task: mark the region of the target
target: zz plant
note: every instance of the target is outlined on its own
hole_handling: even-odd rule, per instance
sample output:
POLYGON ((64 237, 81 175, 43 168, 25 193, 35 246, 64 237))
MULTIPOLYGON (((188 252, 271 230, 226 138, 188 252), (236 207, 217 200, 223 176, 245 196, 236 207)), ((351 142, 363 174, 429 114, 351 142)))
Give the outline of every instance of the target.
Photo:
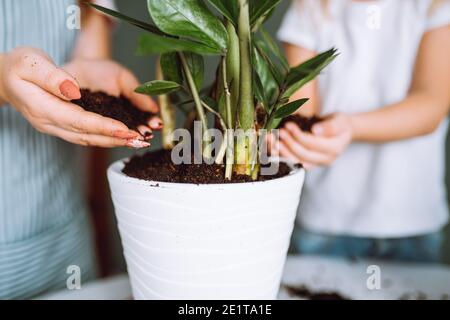
POLYGON ((172 135, 175 121, 172 101, 178 101, 181 109, 192 104, 197 119, 201 122, 203 131, 203 158, 212 158, 209 130, 208 113, 212 113, 224 132, 222 148, 215 157, 216 162, 225 164, 225 176, 231 180, 233 173, 249 175, 256 179, 259 173, 258 149, 261 129, 271 130, 278 127, 282 119, 296 112, 308 99, 290 101, 290 97, 300 88, 315 78, 337 55, 334 48, 298 66, 291 68, 277 44, 263 28, 263 24, 271 15, 281 0, 147 0, 148 9, 154 24, 142 22, 106 8, 91 4, 96 9, 132 24, 146 31, 140 38, 137 52, 142 55, 159 54, 159 76, 157 80, 148 82, 137 88, 136 92, 159 97, 162 118, 165 124, 163 135, 163 145, 167 150, 173 147, 172 135), (219 58, 216 74, 216 80, 211 87, 203 89, 204 75, 204 59, 208 56, 215 56, 219 58), (236 131, 245 131, 244 135, 235 135, 236 131))

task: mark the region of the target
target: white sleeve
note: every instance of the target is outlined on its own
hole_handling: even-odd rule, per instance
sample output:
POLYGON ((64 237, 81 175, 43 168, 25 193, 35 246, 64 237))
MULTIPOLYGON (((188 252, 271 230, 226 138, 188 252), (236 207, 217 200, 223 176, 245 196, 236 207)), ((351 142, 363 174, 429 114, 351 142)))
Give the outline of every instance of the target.
POLYGON ((316 18, 318 14, 317 10, 321 10, 321 8, 316 5, 320 2, 316 0, 310 1, 304 0, 301 2, 294 2, 288 10, 284 18, 277 35, 280 41, 298 46, 304 48, 312 50, 317 50, 317 33, 318 27, 316 18))
POLYGON ((431 8, 431 10, 427 23, 426 30, 429 31, 446 25, 450 25, 450 0, 444 0, 437 4, 435 8, 431 8))

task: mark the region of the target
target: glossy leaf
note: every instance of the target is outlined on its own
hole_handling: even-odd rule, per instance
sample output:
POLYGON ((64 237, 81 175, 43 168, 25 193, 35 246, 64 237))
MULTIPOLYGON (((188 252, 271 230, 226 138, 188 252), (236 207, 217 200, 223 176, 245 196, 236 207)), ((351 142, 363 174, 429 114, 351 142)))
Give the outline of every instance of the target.
POLYGON ((196 85, 197 89, 200 90, 202 86, 204 78, 204 60, 202 56, 197 54, 191 53, 185 53, 184 56, 185 54, 186 61, 193 77, 196 85))
POLYGON ((159 95, 168 94, 176 91, 180 89, 181 85, 175 82, 170 81, 156 80, 155 81, 151 81, 144 84, 137 88, 136 88, 135 92, 152 96, 155 95, 159 95))
POLYGON ((174 36, 183 37, 195 40, 218 51, 225 52, 227 47, 227 33, 225 28, 220 19, 210 12, 202 0, 147 0, 149 12, 157 26, 164 32, 174 36))
POLYGON ((238 17, 238 7, 237 0, 208 0, 218 11, 230 21, 234 24, 237 25, 238 17))
POLYGON ((161 36, 149 33, 141 35, 139 39, 138 45, 138 49, 137 53, 140 55, 156 54, 160 53, 183 52, 191 52, 204 55, 214 55, 221 54, 221 52, 213 48, 197 43, 187 40, 180 39, 161 36))
POLYGON ((264 87, 260 78, 258 74, 255 71, 254 78, 253 77, 254 81, 253 87, 255 95, 257 99, 262 105, 266 111, 267 112, 269 113, 269 100, 266 95, 264 87))
POLYGON ((171 81, 178 83, 182 83, 183 79, 181 69, 181 65, 179 61, 178 54, 176 53, 170 52, 172 53, 165 53, 161 55, 160 59, 160 63, 162 71, 164 78, 164 80, 171 81))
POLYGON ((278 59, 285 70, 287 73, 290 69, 290 67, 288 62, 284 53, 279 46, 272 37, 264 28, 260 28, 259 31, 263 41, 272 54, 278 59))
POLYGON ((144 30, 157 34, 162 35, 164 35, 164 33, 160 31, 157 27, 149 23, 140 21, 136 19, 127 16, 123 14, 118 12, 89 2, 88 4, 94 8, 106 14, 121 20, 129 23, 144 30))
POLYGON ((289 116, 294 113, 310 99, 300 99, 295 101, 294 101, 287 104, 281 107, 276 110, 273 117, 276 119, 282 119, 289 116))
POLYGON ((281 1, 282 0, 247 0, 249 1, 250 11, 250 21, 252 26, 256 24, 260 18, 262 18, 268 15, 281 1))
MULTIPOLYGON (((261 93, 264 98, 261 102, 264 102, 264 106, 268 111, 270 102, 278 95, 279 91, 279 86, 276 79, 273 75, 269 65, 265 59, 264 59, 256 48, 253 51, 253 66, 256 74, 261 84, 263 92, 261 93)), ((256 89, 260 89, 257 82, 256 89)))
POLYGON ((338 56, 337 52, 334 48, 326 52, 322 53, 315 57, 309 60, 294 68, 292 68, 287 77, 286 84, 286 90, 282 97, 289 97, 306 84, 316 78, 324 68, 325 68, 338 56))
POLYGON ((260 55, 266 62, 274 78, 277 82, 280 87, 284 82, 285 80, 285 75, 284 70, 281 69, 279 65, 276 64, 270 56, 269 50, 265 42, 258 39, 254 40, 256 41, 253 41, 255 47, 260 55))

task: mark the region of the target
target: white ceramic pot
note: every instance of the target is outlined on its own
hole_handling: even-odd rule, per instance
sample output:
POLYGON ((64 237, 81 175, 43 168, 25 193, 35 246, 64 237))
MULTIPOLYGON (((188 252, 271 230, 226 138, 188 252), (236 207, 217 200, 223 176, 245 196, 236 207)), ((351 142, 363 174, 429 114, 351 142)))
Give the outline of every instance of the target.
POLYGON ((166 183, 145 181, 128 177, 122 173, 124 161, 118 161, 108 168, 108 176, 134 297, 138 299, 275 299, 277 294, 304 180, 304 170, 296 169, 288 176, 271 181, 239 184, 227 184, 205 185, 166 183))

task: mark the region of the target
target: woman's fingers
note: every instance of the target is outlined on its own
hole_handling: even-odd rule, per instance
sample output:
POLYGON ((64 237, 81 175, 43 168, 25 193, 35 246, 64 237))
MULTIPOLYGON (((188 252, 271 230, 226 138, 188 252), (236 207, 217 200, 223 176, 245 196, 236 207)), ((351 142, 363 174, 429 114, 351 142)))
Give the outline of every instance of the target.
POLYGON ((150 143, 134 139, 123 139, 112 137, 93 134, 81 133, 71 131, 60 128, 53 125, 47 125, 44 127, 47 134, 53 135, 72 143, 84 146, 94 146, 106 148, 124 147, 125 146, 132 148, 145 148, 150 146, 150 143))
POLYGON ((154 130, 161 130, 163 127, 164 126, 162 121, 160 117, 157 116, 153 116, 148 122, 149 127, 154 130))
POLYGON ((13 53, 15 56, 17 69, 16 74, 22 79, 31 82, 52 94, 64 100, 80 99, 81 95, 79 86, 76 80, 69 74, 56 66, 46 54, 36 49, 27 49, 19 49, 13 53))
POLYGON ((141 110, 154 113, 157 113, 159 109, 156 103, 148 96, 141 94, 139 94, 134 91, 140 84, 137 78, 127 69, 123 68, 120 73, 118 81, 121 91, 124 95, 126 97, 141 110))

